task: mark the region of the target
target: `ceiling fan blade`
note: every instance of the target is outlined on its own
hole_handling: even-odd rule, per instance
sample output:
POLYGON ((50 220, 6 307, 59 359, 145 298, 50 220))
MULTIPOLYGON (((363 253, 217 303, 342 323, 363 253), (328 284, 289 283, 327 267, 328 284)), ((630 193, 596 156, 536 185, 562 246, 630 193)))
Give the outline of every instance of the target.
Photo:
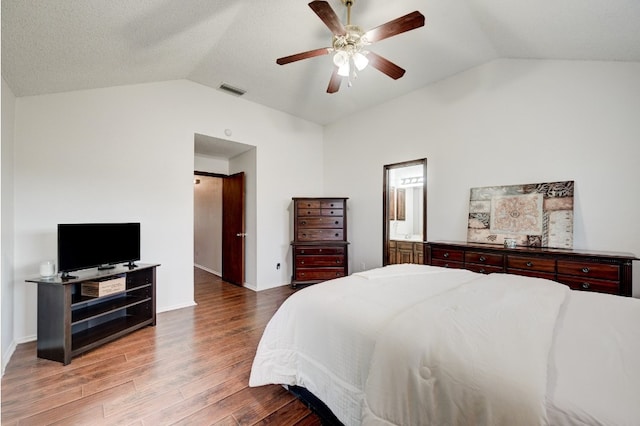
POLYGON ((343 25, 338 17, 327 1, 321 1, 317 0, 309 3, 309 7, 313 10, 331 31, 334 35, 344 35, 346 31, 343 25))
POLYGON ((372 52, 368 52, 367 56, 370 65, 387 75, 393 79, 398 79, 405 74, 405 70, 383 57, 372 52))
POLYGON ((408 14, 374 28, 366 32, 363 36, 371 43, 379 41, 392 36, 424 26, 425 18, 420 12, 416 11, 408 14))
POLYGON ((338 67, 334 67, 334 69, 327 89, 327 93, 335 93, 339 90, 342 79, 342 78, 338 73, 338 67))
POLYGON ((301 60, 314 57, 319 56, 325 55, 329 53, 329 48, 321 48, 296 54, 276 59, 276 64, 282 65, 301 60))

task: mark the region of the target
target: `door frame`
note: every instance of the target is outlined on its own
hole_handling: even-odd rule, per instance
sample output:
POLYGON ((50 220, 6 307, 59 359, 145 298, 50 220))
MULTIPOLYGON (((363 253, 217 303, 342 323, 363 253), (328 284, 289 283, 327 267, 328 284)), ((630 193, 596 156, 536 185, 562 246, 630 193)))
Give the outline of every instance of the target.
MULTIPOLYGON (((231 175, 220 173, 207 172, 203 171, 194 170, 193 175, 196 176, 203 176, 219 178, 224 179, 228 178, 233 175, 231 175)), ((244 272, 245 266, 246 250, 242 250, 242 271, 243 269, 242 278, 243 282, 238 285, 244 285, 244 272)), ((224 260, 221 263, 221 272, 220 270, 221 278, 224 274, 224 260)), ((246 200, 244 205, 243 218, 246 214, 246 200)), ((222 216, 224 216, 224 204, 221 199, 222 207, 222 216)), ((244 218, 243 220, 243 228, 242 233, 246 232, 245 231, 244 226, 244 218)), ((222 241, 220 245, 223 245, 222 241)))

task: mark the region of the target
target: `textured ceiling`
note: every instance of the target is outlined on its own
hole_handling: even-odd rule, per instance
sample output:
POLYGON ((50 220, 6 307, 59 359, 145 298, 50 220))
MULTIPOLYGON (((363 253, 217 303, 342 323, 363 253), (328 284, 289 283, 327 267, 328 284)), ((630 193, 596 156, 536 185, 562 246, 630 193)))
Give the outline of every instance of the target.
MULTIPOLYGON (((238 0, 232 1, 191 0, 2 0, 2 75, 17 96, 23 96, 185 78, 217 89, 224 82, 247 91, 243 98, 322 124, 330 122, 496 58, 521 58, 640 61, 640 0, 396 0, 355 0, 351 21, 366 30, 416 10, 426 16, 424 27, 376 43, 368 48, 408 70, 404 77, 395 81, 370 67, 361 72, 349 89, 344 82, 338 94, 325 93, 332 69, 331 57, 326 55, 282 66, 275 64, 275 58, 331 45, 331 33, 308 6, 306 0, 238 0)), ((339 17, 346 22, 346 10, 340 0, 328 0, 339 17)))

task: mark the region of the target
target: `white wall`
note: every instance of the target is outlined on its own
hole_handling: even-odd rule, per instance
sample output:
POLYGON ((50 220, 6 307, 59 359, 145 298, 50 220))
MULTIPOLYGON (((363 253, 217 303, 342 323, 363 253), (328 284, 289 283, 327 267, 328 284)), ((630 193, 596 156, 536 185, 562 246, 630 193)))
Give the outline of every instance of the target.
POLYGON ((229 167, 229 161, 226 159, 212 157, 196 153, 194 159, 194 171, 206 172, 227 175, 229 167))
MULTIPOLYGON (((566 61, 498 60, 475 68, 361 113, 325 127, 325 194, 346 194, 350 197, 349 228, 351 273, 360 270, 363 262, 367 268, 382 265, 382 165, 426 157, 428 161, 428 218, 427 235, 429 240, 466 240, 469 191, 471 187, 571 180, 576 182, 574 233, 574 248, 630 252, 640 256, 640 192, 638 188, 640 181, 640 63, 566 61)), ((640 268, 634 262, 634 294, 640 296, 640 268)))
MULTIPOLYGON (((290 241, 287 206, 291 197, 301 193, 320 194, 322 189, 322 128, 317 125, 188 81, 174 81, 20 98, 16 100, 15 165, 15 339, 20 340, 36 337, 36 298, 35 285, 23 283, 26 278, 37 274, 40 260, 56 257, 55 229, 58 222, 123 221, 142 221, 142 261, 161 263, 158 273, 158 310, 164 310, 193 304, 193 202, 194 132, 226 139, 224 129, 233 129, 234 141, 257 146, 260 150, 255 179, 268 202, 260 208, 262 215, 254 235, 260 249, 268 253, 279 253, 290 241), (318 159, 317 163, 305 164, 308 158, 318 159)), ((261 289, 288 283, 290 271, 262 271, 263 265, 256 259, 253 288, 261 289)))
POLYGON ((13 267, 14 253, 14 227, 13 198, 14 194, 13 185, 14 128, 15 108, 15 97, 3 78, 2 80, 1 93, 1 112, 2 118, 0 164, 1 173, 0 178, 1 189, 0 210, 1 235, 0 244, 1 261, 0 266, 0 277, 1 283, 0 298, 1 344, 0 359, 3 372, 15 347, 14 334, 14 309, 13 305, 14 295, 13 287, 14 275, 13 267))

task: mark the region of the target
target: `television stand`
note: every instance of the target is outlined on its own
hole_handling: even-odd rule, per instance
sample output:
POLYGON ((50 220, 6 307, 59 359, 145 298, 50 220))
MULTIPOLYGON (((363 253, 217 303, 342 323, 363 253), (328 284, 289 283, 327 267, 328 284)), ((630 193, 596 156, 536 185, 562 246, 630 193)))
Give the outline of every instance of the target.
POLYGON ((129 262, 122 265, 130 270, 138 267, 138 265, 136 265, 134 261, 129 261, 129 262))
POLYGON ((74 357, 146 326, 156 326, 156 269, 159 264, 140 264, 134 271, 121 265, 106 271, 87 270, 78 272, 76 277, 62 277, 48 278, 39 277, 26 280, 37 284, 38 297, 37 318, 37 357, 69 364, 74 357), (82 283, 109 280, 117 277, 125 277, 125 288, 121 292, 98 297, 81 296, 82 283))
POLYGON ((97 267, 97 269, 98 271, 114 269, 115 267, 114 265, 104 264, 106 265, 101 265, 97 267))

